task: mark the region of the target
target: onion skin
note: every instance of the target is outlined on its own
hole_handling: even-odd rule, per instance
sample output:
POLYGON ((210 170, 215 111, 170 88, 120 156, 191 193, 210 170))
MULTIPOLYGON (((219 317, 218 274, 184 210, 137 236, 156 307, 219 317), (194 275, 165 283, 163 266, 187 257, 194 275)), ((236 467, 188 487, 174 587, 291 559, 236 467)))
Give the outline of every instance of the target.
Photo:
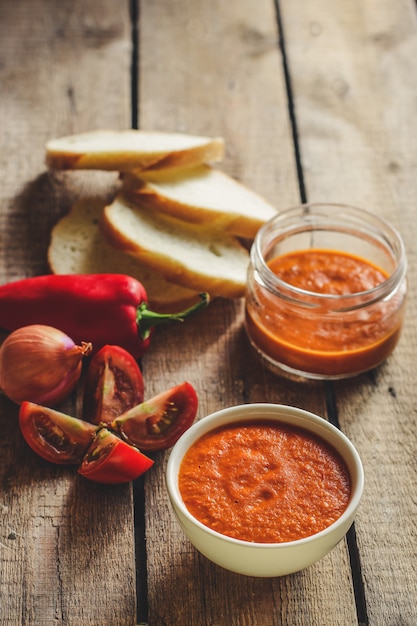
POLYGON ((82 359, 92 352, 92 344, 86 342, 76 345, 73 340, 60 330, 46 325, 35 324, 20 328, 9 335, 0 347, 0 388, 7 397, 17 404, 27 401, 51 407, 63 401, 74 389, 81 375, 82 359))

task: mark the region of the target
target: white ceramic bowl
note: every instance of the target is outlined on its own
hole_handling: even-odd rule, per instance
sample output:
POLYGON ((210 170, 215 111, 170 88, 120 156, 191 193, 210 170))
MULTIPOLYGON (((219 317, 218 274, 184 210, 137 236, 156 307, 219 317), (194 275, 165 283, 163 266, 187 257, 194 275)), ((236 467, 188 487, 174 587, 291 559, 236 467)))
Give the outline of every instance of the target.
POLYGON ((335 427, 322 418, 310 412, 290 406, 262 403, 231 407, 221 410, 198 421, 185 432, 172 449, 168 462, 166 478, 170 501, 183 531, 197 550, 216 564, 231 571, 245 575, 259 577, 272 577, 290 574, 305 568, 322 558, 342 539, 352 524, 363 492, 364 476, 361 460, 352 443, 335 427), (324 530, 306 538, 284 543, 252 543, 228 537, 209 528, 197 520, 187 509, 182 499, 178 485, 178 473, 183 456, 193 443, 203 435, 217 427, 249 419, 273 420, 303 428, 319 436, 334 447, 344 459, 350 473, 352 490, 350 500, 346 509, 336 521, 324 530))

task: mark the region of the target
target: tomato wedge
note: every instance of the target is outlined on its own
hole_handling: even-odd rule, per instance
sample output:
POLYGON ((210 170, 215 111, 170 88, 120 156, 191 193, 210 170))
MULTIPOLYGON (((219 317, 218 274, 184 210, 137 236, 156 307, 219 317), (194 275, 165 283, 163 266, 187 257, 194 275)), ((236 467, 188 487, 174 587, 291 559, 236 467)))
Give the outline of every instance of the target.
POLYGON ((113 433, 106 428, 100 428, 93 442, 77 471, 86 478, 100 483, 111 484, 116 484, 128 482, 137 478, 149 469, 154 463, 154 461, 142 453, 136 448, 123 441, 113 433))
POLYGON ((25 400, 20 406, 19 415, 19 423, 21 431, 28 445, 39 455, 46 460, 58 464, 78 464, 85 454, 94 439, 97 427, 93 425, 50 408, 44 407, 25 400))
POLYGON ((53 409, 25 401, 21 405, 19 413, 19 422, 22 433, 29 446, 39 455, 46 460, 58 464, 77 464, 79 473, 87 478, 96 482, 111 484, 117 484, 130 481, 138 477, 146 471, 153 465, 154 461, 104 427, 99 427, 84 421, 59 412, 53 409))
POLYGON ((157 451, 166 449, 172 446, 194 421, 198 404, 197 395, 193 387, 188 382, 184 382, 134 407, 118 417, 112 422, 111 426, 124 440, 140 449, 150 451, 157 451))
MULTIPOLYGON (((78 464, 78 472, 86 478, 100 483, 117 484, 131 481, 143 474, 154 464, 154 460, 143 454, 141 450, 158 451, 171 447, 192 423, 196 415, 198 402, 195 390, 189 383, 184 382, 158 395, 127 410, 107 424, 101 419, 98 425, 69 416, 54 409, 26 401, 21 404, 19 412, 19 423, 21 431, 28 445, 45 460, 59 464, 78 464)), ((102 356, 99 365, 104 365, 100 374, 92 376, 93 388, 98 391, 95 416, 105 415, 108 420, 117 406, 129 406, 135 395, 125 395, 122 400, 114 400, 114 368, 106 366, 108 353, 102 356), (110 391, 105 385, 108 376, 110 391)), ((139 377, 136 376, 136 394, 144 394, 140 389, 139 377)), ((115 354, 112 348, 111 356, 115 354)))
POLYGON ((83 419, 95 424, 109 424, 117 417, 144 400, 144 383, 142 373, 137 362, 129 352, 116 345, 106 345, 94 355, 87 370, 83 400, 83 419))

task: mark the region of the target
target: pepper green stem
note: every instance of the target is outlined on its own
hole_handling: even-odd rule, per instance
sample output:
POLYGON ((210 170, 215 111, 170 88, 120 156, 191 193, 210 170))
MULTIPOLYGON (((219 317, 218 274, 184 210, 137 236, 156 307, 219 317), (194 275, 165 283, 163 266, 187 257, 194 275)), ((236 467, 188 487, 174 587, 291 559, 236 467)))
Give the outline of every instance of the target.
POLYGON ((177 313, 169 313, 167 314, 159 313, 149 310, 146 302, 142 302, 139 306, 137 310, 136 318, 138 329, 140 336, 143 340, 147 339, 150 335, 152 328, 158 325, 175 321, 183 322, 186 317, 208 306, 210 298, 208 293, 199 293, 200 300, 196 304, 185 310, 177 313))

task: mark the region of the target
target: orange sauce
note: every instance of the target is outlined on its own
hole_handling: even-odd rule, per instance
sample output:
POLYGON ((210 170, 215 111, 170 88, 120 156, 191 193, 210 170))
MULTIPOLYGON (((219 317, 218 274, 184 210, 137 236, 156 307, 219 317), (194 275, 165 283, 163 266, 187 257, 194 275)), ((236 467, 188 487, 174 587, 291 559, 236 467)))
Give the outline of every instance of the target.
MULTIPOLYGON (((401 332, 403 292, 389 300, 383 300, 350 310, 339 312, 330 309, 336 302, 324 303, 321 309, 298 306, 278 297, 264 289, 256 288, 257 307, 248 302, 246 312, 246 324, 249 335, 255 344, 270 358, 293 369, 320 375, 344 375, 368 370, 385 360, 397 343, 401 332)), ((369 290, 384 282, 388 276, 384 271, 364 259, 347 253, 329 250, 310 249, 293 252, 275 258, 267 264, 275 275, 287 284, 314 294, 324 294, 330 296, 348 296, 369 290)))
POLYGON ((310 536, 326 528, 341 516, 348 504, 351 492, 351 484, 348 469, 339 454, 325 441, 303 429, 270 420, 242 422, 218 428, 202 436, 187 452, 181 464, 179 475, 179 489, 186 507, 201 523, 222 534, 249 542, 272 543, 288 542, 310 536))

